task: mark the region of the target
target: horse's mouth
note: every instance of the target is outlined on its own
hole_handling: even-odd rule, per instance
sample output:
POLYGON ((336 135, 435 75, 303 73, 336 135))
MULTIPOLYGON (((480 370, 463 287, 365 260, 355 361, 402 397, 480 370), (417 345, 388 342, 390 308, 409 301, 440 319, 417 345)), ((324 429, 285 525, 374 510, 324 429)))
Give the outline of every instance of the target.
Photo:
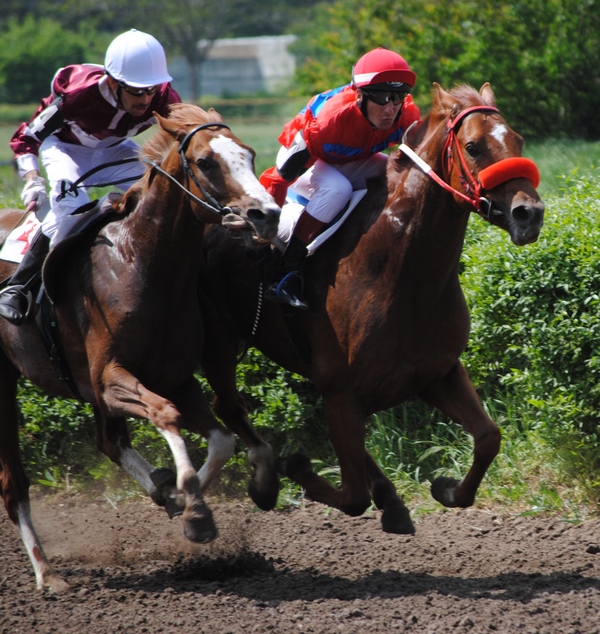
POLYGON ((233 233, 238 235, 243 238, 247 245, 256 247, 270 244, 271 240, 265 236, 259 235, 256 228, 253 223, 239 216, 233 214, 229 214, 222 219, 222 226, 233 233))
POLYGON ((252 229, 252 227, 249 222, 245 219, 238 215, 233 214, 229 214, 222 218, 224 219, 222 221, 223 226, 230 230, 235 231, 241 231, 245 230, 252 229))

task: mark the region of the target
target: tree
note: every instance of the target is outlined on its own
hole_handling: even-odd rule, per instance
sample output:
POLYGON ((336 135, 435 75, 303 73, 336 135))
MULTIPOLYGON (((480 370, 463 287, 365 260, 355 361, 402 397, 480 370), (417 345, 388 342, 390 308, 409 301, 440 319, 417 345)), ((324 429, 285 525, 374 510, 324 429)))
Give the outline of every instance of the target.
POLYGON ((46 19, 36 20, 30 16, 20 23, 15 20, 9 22, 0 41, 0 100, 15 103, 28 103, 37 102, 49 94, 52 77, 59 68, 68 64, 88 61, 85 40, 75 33, 65 32, 57 22, 46 19))
POLYGON ((437 3, 420 0, 407 0, 400 4, 393 0, 341 0, 334 5, 320 5, 309 27, 298 29, 301 39, 297 49, 307 62, 300 67, 298 79, 303 92, 314 92, 349 81, 351 66, 362 53, 377 46, 391 48, 404 55, 419 77, 414 93, 422 108, 428 108, 431 83, 435 81, 449 87, 458 83, 469 83, 477 87, 488 80, 495 88, 500 106, 512 124, 528 137, 573 136, 589 139, 600 139, 600 122, 597 116, 600 106, 600 0, 516 0, 506 3, 498 3, 492 0, 453 0, 437 3))

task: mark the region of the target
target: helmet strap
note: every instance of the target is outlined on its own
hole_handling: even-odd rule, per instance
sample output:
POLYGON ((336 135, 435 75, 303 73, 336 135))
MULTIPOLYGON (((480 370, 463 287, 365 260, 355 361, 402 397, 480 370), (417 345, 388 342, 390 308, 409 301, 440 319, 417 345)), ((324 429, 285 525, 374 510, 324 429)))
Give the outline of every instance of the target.
POLYGON ((115 98, 120 109, 125 110, 125 108, 122 102, 122 98, 121 97, 122 93, 122 89, 118 82, 113 78, 110 74, 106 73, 108 78, 113 81, 117 88, 113 90, 111 85, 109 82, 109 86, 114 94, 115 98))

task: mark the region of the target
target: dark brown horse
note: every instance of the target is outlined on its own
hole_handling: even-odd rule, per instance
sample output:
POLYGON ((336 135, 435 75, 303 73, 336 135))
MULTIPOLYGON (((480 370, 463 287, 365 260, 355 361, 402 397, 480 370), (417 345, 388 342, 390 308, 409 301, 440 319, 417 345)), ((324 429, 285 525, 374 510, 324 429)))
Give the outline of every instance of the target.
POLYGON ((236 243, 217 227, 206 232, 207 284, 202 286, 211 338, 204 350, 202 366, 216 394, 215 405, 217 415, 249 445, 251 462, 258 470, 249 492, 259 506, 270 509, 277 494, 270 450, 251 427, 242 398, 235 385, 236 354, 251 344, 281 366, 311 379, 322 396, 329 434, 341 467, 341 488, 336 488, 313 471, 307 457, 298 454, 279 460, 277 470, 303 487, 308 497, 356 516, 362 514, 372 502, 382 511, 382 530, 395 533, 414 533, 414 527, 404 503, 365 448, 366 417, 417 396, 442 411, 474 436, 474 461, 467 475, 459 481, 441 476, 431 485, 434 498, 447 507, 472 506, 479 484, 500 447, 500 430, 485 412, 459 358, 469 336, 469 314, 459 281, 459 263, 470 212, 477 211, 493 224, 507 231, 516 246, 536 241, 543 223, 544 207, 535 189, 539 177, 535 164, 521 156, 523 139, 510 129, 498 111, 491 87, 486 83, 479 92, 465 85, 448 92, 435 84, 432 110, 422 123, 407 132, 405 144, 388 160, 387 181, 372 182, 367 194, 342 227, 305 262, 305 290, 312 310, 298 312, 267 302, 260 307, 260 275, 236 243))
MULTIPOLYGON (((205 336, 197 293, 205 223, 221 223, 247 239, 237 238, 247 246, 267 243, 275 236, 280 210, 255 177, 252 151, 232 134, 217 113, 188 105, 175 106, 167 119, 157 117, 161 128, 144 146, 142 155, 150 165, 144 177, 125 194, 119 210, 121 215, 74 246, 55 267, 52 295, 65 356, 78 394, 93 406, 98 432, 98 448, 131 474, 159 503, 166 504, 168 492, 156 491, 152 467, 131 447, 125 417, 149 418, 166 439, 172 451, 177 471, 176 487, 184 499, 184 535, 196 542, 208 541, 217 535, 211 513, 203 501, 202 492, 233 452, 234 436, 214 418, 193 374, 198 365, 205 336), (208 437, 208 460, 197 474, 179 432, 184 427, 208 437)), ((31 520, 27 478, 19 457, 16 395, 18 378, 22 375, 51 394, 69 398, 73 395, 50 361, 40 335, 38 310, 34 311, 20 328, 0 319, 0 491, 11 520, 17 525, 35 571, 38 587, 59 590, 66 587, 49 566, 31 520)), ((4 209, 0 221, 5 230, 24 212, 4 209)), ((9 275, 14 265, 1 262, 0 277, 9 275)))

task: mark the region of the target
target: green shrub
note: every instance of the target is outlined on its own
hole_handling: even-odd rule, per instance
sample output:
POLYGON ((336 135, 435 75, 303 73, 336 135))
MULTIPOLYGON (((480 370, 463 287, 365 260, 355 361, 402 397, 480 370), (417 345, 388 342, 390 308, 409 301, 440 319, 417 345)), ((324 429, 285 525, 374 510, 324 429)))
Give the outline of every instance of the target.
POLYGON ((52 486, 63 485, 67 477, 78 477, 99 461, 95 446, 95 430, 93 416, 90 406, 77 401, 52 398, 47 393, 26 381, 22 381, 18 396, 18 403, 22 417, 20 438, 22 459, 27 473, 32 482, 52 486))
POLYGON ((536 425, 562 458, 569 474, 586 487, 596 501, 600 501, 600 326, 598 274, 600 270, 600 170, 594 170, 590 176, 580 177, 575 173, 565 179, 563 190, 547 199, 546 221, 539 242, 523 248, 512 247, 506 235, 479 223, 473 227, 463 257, 464 264, 463 285, 471 311, 472 333, 464 361, 483 398, 497 399, 514 405, 522 420, 512 420, 515 425, 536 425))

